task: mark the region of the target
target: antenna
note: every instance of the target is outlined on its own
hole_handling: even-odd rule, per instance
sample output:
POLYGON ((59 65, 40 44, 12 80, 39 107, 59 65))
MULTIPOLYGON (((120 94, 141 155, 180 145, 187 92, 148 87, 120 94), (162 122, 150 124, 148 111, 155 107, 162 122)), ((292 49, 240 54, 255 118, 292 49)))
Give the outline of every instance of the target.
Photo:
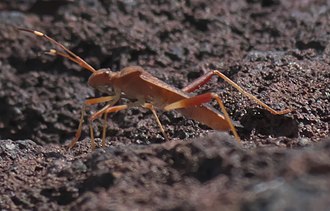
POLYGON ((88 70, 93 73, 97 71, 90 65, 80 57, 78 56, 68 49, 63 45, 47 35, 41 32, 33 30, 21 28, 18 28, 18 30, 23 31, 34 34, 35 35, 39 37, 41 37, 49 41, 56 46, 57 46, 65 51, 64 52, 58 51, 54 49, 49 50, 51 51, 46 52, 46 54, 57 56, 61 56, 70 60, 76 63, 80 66, 88 70))

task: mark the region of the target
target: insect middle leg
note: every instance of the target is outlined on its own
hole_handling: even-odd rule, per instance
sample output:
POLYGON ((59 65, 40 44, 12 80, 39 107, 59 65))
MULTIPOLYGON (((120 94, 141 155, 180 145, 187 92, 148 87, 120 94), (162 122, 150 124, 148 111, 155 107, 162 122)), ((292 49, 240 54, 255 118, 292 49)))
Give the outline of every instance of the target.
POLYGON ((155 109, 154 110, 154 106, 150 103, 145 103, 143 106, 143 107, 148 109, 151 110, 151 111, 153 114, 160 129, 164 137, 167 141, 169 140, 161 123, 159 119, 155 109))
POLYGON ((258 104, 263 107, 271 113, 277 115, 281 115, 289 113, 293 110, 289 109, 286 109, 281 111, 277 111, 267 105, 253 95, 247 92, 237 84, 230 79, 218 70, 213 70, 203 75, 199 78, 198 78, 187 86, 182 89, 182 91, 189 92, 191 92, 199 88, 208 82, 212 77, 212 76, 216 75, 221 78, 232 86, 245 96, 254 101, 258 104))
MULTIPOLYGON (((135 104, 131 104, 133 105, 125 105, 111 106, 105 107, 97 112, 90 116, 89 121, 91 124, 91 122, 100 117, 103 115, 104 115, 103 129, 102 138, 102 147, 105 147, 106 130, 107 122, 107 115, 110 113, 112 113, 127 109, 131 107, 134 107, 135 104)), ((145 103, 141 106, 144 108, 150 109, 155 118, 157 123, 159 126, 162 133, 166 140, 168 140, 168 138, 161 123, 155 110, 153 105, 150 103, 145 103)), ((92 128, 90 124, 91 140, 92 147, 94 150, 95 146, 94 133, 92 128)))

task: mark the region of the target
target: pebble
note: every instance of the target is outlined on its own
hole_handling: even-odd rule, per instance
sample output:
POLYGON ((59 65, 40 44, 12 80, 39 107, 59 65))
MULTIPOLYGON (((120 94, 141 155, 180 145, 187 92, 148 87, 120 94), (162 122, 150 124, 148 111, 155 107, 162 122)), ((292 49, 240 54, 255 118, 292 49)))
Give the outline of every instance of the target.
POLYGON ((305 146, 309 145, 311 141, 307 138, 302 138, 298 140, 298 144, 301 146, 305 146))
POLYGON ((6 145, 5 143, 5 147, 10 150, 12 150, 16 147, 15 144, 11 143, 7 143, 6 145))

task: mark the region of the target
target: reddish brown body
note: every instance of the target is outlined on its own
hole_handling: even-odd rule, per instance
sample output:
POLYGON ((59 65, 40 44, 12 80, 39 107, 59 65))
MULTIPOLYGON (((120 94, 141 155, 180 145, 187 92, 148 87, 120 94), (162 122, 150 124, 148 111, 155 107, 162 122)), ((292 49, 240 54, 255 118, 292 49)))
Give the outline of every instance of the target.
MULTIPOLYGON (((147 72, 140 66, 131 66, 124 68, 118 72, 112 72, 108 69, 101 69, 91 75, 88 82, 89 85, 101 91, 105 91, 107 87, 114 87, 120 90, 126 98, 143 102, 148 102, 160 109, 164 109, 165 106, 183 99, 187 99, 191 97, 188 93, 169 85, 153 76, 147 72)), ((199 106, 187 107, 183 109, 178 109, 178 111, 188 118, 195 120, 204 124, 215 130, 225 131, 230 130, 229 124, 228 124, 223 115, 219 114, 216 110, 207 105, 202 104, 199 106)))

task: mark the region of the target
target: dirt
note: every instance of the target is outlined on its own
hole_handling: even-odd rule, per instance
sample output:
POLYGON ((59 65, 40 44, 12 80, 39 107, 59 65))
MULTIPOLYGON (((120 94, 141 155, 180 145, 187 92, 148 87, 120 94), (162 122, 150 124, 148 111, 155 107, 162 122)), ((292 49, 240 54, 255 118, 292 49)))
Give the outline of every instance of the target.
MULTIPOLYGON (((23 1, 1 1, 0 6, 0 156, 0 210, 7 210, 238 210, 327 210, 330 205, 330 140, 329 136, 330 108, 330 2, 323 0, 287 1, 273 0, 205 1, 201 0, 179 1, 120 1, 98 0, 68 1, 27 0, 23 1), (133 108, 110 115, 106 148, 91 150, 88 125, 84 124, 82 136, 76 147, 70 150, 66 148, 75 135, 79 122, 80 111, 85 99, 103 95, 86 84, 91 73, 67 60, 42 54, 54 46, 44 40, 17 30, 16 26, 42 31, 65 45, 97 69, 107 67, 117 71, 130 65, 138 65, 160 79, 180 89, 210 70, 218 69, 246 90, 276 110, 293 109, 291 113, 284 115, 273 115, 244 96, 222 80, 215 78, 196 93, 213 92, 219 94, 235 124, 242 141, 240 145, 227 132, 217 132, 198 122, 184 118, 179 112, 157 111, 170 140, 166 141, 157 126, 151 112, 141 108, 133 108)), ((94 125, 95 137, 101 137, 102 121, 95 120, 94 125)), ((89 114, 102 106, 93 106, 87 110, 89 114)), ((215 102, 210 102, 215 108, 220 109, 215 102)), ((124 98, 118 103, 128 103, 124 98)))

